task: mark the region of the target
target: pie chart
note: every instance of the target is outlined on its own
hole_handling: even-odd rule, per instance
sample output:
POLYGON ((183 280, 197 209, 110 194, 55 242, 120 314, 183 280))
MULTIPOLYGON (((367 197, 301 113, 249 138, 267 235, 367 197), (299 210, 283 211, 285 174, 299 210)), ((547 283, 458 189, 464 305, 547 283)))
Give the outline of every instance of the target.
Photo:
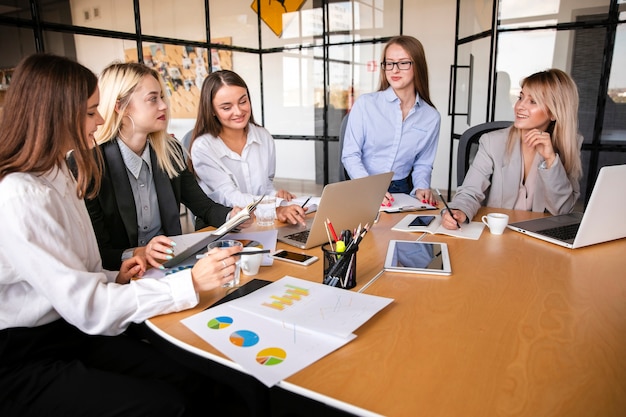
POLYGON ((272 347, 261 350, 256 357, 256 361, 260 364, 264 366, 270 366, 277 365, 283 362, 286 358, 286 353, 283 349, 272 347))
POLYGON ((242 347, 249 347, 257 344, 259 340, 259 336, 254 332, 247 330, 240 330, 233 332, 230 336, 230 342, 237 346, 242 347))
POLYGON ((217 330, 222 329, 228 327, 233 323, 233 319, 230 317, 225 316, 221 316, 211 319, 207 324, 207 326, 211 329, 217 330))

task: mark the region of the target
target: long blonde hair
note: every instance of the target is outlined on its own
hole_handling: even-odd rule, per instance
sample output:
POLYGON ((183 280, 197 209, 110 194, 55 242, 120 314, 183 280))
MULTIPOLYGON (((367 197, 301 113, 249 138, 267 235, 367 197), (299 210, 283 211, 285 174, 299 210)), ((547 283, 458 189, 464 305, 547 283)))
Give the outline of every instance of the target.
MULTIPOLYGON (((582 166, 578 138, 578 110, 579 98, 576 84, 568 74, 558 69, 549 69, 531 75, 522 80, 521 84, 549 116, 553 119, 547 131, 551 134, 552 145, 558 154, 569 177, 575 179, 580 179, 582 175, 582 166)), ((507 149, 509 156, 515 145, 519 143, 521 132, 513 126, 509 134, 507 149)))
MULTIPOLYGON (((167 105, 166 116, 169 121, 169 101, 167 97, 165 85, 161 76, 156 70, 139 63, 114 63, 105 69, 99 77, 100 93, 100 103, 99 110, 105 122, 96 133, 96 138, 99 145, 110 141, 119 136, 124 112, 130 101, 132 95, 140 81, 147 76, 152 76, 159 82, 164 101, 167 105)), ((164 130, 150 133, 148 139, 156 155, 159 167, 167 173, 169 178, 173 178, 179 175, 179 171, 186 167, 183 155, 179 150, 178 141, 164 130)))

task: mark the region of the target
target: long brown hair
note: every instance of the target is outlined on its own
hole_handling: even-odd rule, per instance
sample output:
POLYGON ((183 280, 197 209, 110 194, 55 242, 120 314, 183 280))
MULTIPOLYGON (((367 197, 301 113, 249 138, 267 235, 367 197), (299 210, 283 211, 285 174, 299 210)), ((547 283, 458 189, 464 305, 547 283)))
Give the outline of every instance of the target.
MULTIPOLYGON (((576 84, 568 74, 561 70, 553 68, 535 73, 523 79, 521 84, 551 118, 552 120, 548 128, 554 150, 558 154, 569 177, 578 180, 582 175, 582 166, 578 138, 578 111, 579 97, 576 84)), ((521 132, 513 126, 510 131, 507 146, 509 156, 515 143, 519 144, 521 132)))
MULTIPOLYGON (((434 106, 430 98, 429 88, 428 69, 423 46, 419 40, 411 36, 400 35, 390 39, 385 46, 382 52, 381 62, 385 62, 386 52, 389 46, 396 44, 406 51, 409 55, 411 59, 413 67, 415 92, 416 91, 420 98, 434 108, 434 106)), ((385 90, 389 87, 389 83, 386 77, 385 71, 381 69, 380 76, 379 92, 385 90)))
POLYGON ((48 54, 34 54, 24 59, 16 68, 6 96, 3 118, 0 122, 0 179, 11 173, 21 172, 44 173, 55 167, 60 167, 66 163, 66 155, 71 149, 76 166, 77 196, 83 198, 89 188, 89 197, 95 196, 99 190, 102 170, 101 160, 94 158, 93 151, 88 144, 84 128, 87 115, 87 102, 97 89, 97 78, 89 69, 67 58, 48 54))
MULTIPOLYGON (((235 86, 245 88, 250 105, 250 114, 249 123, 256 124, 253 116, 251 100, 249 90, 246 83, 237 73, 227 70, 221 70, 212 73, 205 79, 202 86, 196 121, 189 146, 190 150, 196 138, 207 133, 217 137, 221 132, 223 127, 216 115, 215 109, 213 105, 213 100, 218 91, 224 86, 235 86)), ((191 171, 194 172, 191 156, 188 157, 188 166, 191 171)))

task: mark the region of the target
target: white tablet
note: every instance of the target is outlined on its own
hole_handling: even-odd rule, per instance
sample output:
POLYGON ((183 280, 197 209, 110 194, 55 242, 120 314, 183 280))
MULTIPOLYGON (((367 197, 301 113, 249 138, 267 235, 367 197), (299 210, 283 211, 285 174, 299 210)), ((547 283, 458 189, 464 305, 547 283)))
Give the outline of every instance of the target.
POLYGON ((451 267, 449 254, 447 245, 444 243, 436 243, 417 241, 390 240, 384 266, 385 270, 396 272, 406 272, 420 274, 451 275, 451 267))

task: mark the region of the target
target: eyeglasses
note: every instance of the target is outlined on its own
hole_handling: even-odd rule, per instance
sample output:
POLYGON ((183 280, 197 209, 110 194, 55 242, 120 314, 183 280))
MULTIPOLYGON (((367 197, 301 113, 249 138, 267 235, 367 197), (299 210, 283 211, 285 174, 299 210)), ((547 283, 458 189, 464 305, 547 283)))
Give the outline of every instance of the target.
POLYGON ((410 69, 412 65, 412 61, 408 61, 394 62, 383 61, 381 64, 381 68, 385 70, 386 71, 392 71, 395 65, 400 70, 408 70, 410 69))

